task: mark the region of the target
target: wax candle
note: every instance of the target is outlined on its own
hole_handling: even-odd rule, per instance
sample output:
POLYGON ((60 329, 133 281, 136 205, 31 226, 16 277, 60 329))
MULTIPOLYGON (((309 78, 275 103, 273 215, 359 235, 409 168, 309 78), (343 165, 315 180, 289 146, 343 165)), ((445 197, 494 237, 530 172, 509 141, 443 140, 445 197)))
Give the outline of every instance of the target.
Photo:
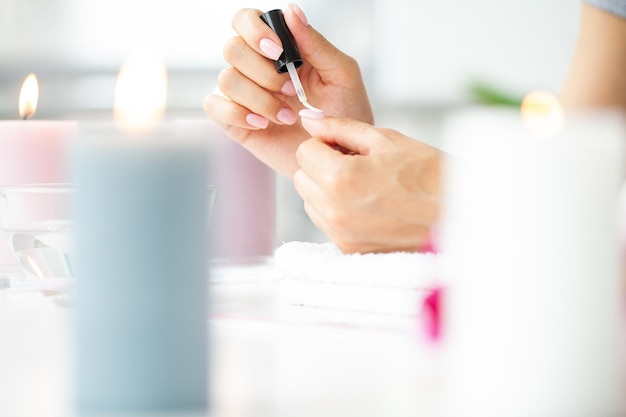
POLYGON ((276 223, 276 180, 274 171, 258 160, 244 148, 229 138, 215 123, 205 120, 184 120, 178 122, 180 135, 205 138, 210 147, 209 163, 210 167, 210 176, 214 184, 219 187, 219 198, 216 203, 211 230, 211 256, 214 260, 246 263, 258 261, 266 261, 268 257, 272 256, 275 249, 276 223))
POLYGON ((77 404, 80 412, 142 412, 187 412, 204 410, 207 390, 206 290, 207 188, 207 156, 204 144, 154 139, 154 133, 144 142, 132 137, 108 135, 102 141, 90 142, 87 134, 80 135, 82 143, 76 154, 77 172, 78 266, 76 314, 77 322, 77 404))
POLYGON ((207 225, 208 221, 207 174, 208 157, 205 138, 177 140, 174 128, 143 119, 129 124, 101 126, 80 126, 74 157, 77 185, 75 208, 77 217, 77 291, 76 302, 75 405, 79 416, 162 415, 205 416, 207 405, 207 225))
POLYGON ((606 416, 623 414, 623 310, 622 271, 616 224, 617 191, 623 178, 625 139, 623 120, 614 114, 583 115, 568 118, 560 132, 540 138, 522 124, 517 114, 489 111, 469 111, 448 120, 445 136, 446 147, 454 154, 447 166, 445 213, 442 228, 442 248, 449 258, 444 316, 446 415, 493 417, 522 416, 606 416))
MULTIPOLYGON (((78 125, 73 121, 15 120, 0 121, 0 185, 8 185, 38 183, 59 183, 71 181, 71 174, 68 169, 67 157, 70 143, 78 125)), ((20 94, 20 117, 27 120, 33 116, 37 108, 38 90, 36 78, 31 74, 25 81, 20 94)), ((17 262, 9 247, 7 240, 3 238, 0 242, 0 274, 5 270, 13 270, 17 262)))

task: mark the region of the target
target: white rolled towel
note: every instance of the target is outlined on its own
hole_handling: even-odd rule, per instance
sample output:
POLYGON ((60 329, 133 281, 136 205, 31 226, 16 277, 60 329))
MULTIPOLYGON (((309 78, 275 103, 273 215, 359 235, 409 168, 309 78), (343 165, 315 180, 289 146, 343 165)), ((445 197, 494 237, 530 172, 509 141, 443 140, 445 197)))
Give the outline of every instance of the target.
POLYGON ((282 245, 275 251, 275 267, 285 275, 279 286, 279 310, 282 320, 296 320, 307 319, 311 321, 339 324, 385 327, 400 327, 413 326, 421 308, 422 300, 437 283, 441 261, 441 255, 430 253, 417 253, 401 252, 373 254, 344 254, 332 243, 289 242, 282 245))

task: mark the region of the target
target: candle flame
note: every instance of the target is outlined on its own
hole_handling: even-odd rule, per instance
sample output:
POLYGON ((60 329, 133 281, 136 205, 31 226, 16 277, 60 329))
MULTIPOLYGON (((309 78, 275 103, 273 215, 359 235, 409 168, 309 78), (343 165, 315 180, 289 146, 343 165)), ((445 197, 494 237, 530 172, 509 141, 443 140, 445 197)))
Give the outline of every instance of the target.
POLYGON ((563 128, 565 119, 563 109, 558 99, 551 93, 544 91, 535 91, 526 95, 522 102, 520 111, 522 119, 531 133, 539 137, 549 138, 554 137, 560 133, 563 128))
POLYGON ((116 84, 114 102, 114 118, 120 123, 133 130, 147 130, 163 117, 165 110, 167 91, 167 72, 164 62, 158 54, 147 51, 141 51, 128 57, 120 69, 116 84))
POLYGON ((35 114, 38 102, 39 92, 38 81, 36 76, 34 73, 30 73, 25 79, 22 85, 19 98, 19 114, 22 119, 27 119, 31 117, 35 114))

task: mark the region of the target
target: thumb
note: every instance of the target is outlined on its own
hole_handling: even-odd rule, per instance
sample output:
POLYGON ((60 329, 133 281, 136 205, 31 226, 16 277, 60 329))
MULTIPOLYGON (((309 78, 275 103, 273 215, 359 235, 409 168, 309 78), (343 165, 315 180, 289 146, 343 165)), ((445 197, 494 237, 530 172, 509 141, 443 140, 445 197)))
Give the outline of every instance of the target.
POLYGON ((312 113, 309 115, 310 110, 302 110, 300 113, 303 126, 308 133, 317 138, 332 146, 339 146, 349 151, 362 155, 368 155, 381 144, 384 138, 378 129, 369 124, 352 119, 335 117, 321 117, 312 113))
POLYGON ((316 69, 324 79, 324 74, 330 74, 333 72, 341 70, 351 58, 339 50, 309 24, 305 14, 299 6, 291 2, 287 7, 284 13, 285 20, 294 37, 296 43, 304 61, 316 69))

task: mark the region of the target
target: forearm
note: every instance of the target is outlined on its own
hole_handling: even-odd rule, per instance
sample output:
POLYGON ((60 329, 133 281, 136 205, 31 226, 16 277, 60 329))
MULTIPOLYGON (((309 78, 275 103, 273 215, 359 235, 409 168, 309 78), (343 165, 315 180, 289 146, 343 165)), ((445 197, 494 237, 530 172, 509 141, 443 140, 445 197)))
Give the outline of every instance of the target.
POLYGON ((561 93, 561 101, 566 108, 574 109, 614 107, 626 110, 626 20, 584 2, 581 19, 581 23, 578 41, 571 65, 561 93))

